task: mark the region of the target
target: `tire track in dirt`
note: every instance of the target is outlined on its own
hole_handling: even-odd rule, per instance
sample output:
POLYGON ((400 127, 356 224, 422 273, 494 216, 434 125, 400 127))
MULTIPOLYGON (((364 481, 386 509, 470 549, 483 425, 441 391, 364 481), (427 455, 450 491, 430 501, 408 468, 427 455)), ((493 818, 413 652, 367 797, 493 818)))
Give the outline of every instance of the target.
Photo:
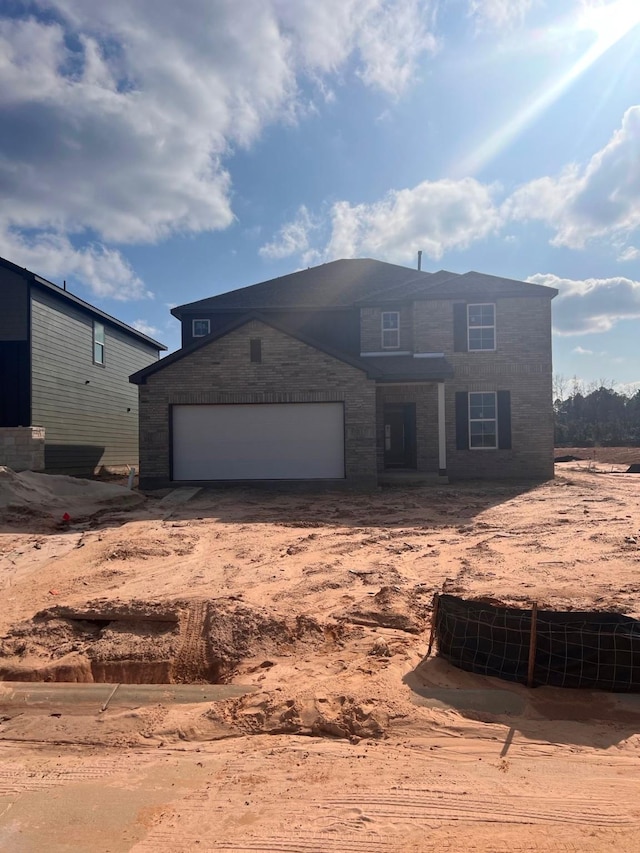
MULTIPOLYGON (((88 783, 106 778, 129 770, 132 762, 128 756, 92 760, 84 762, 81 766, 73 766, 66 768, 45 768, 35 771, 15 763, 3 763, 0 767, 0 796, 13 796, 69 784, 88 783)), ((136 767, 149 763, 156 757, 137 754, 135 758, 136 767)))
MULTIPOLYGON (((220 837, 213 843, 204 841, 206 823, 220 827, 227 823, 230 811, 220 799, 221 790, 217 786, 195 792, 174 806, 175 812, 167 824, 157 826, 135 850, 139 853, 180 853, 195 849, 232 851, 236 853, 345 853, 395 853, 399 850, 479 850, 494 853, 517 853, 527 851, 548 851, 572 853, 595 849, 584 843, 599 834, 611 841, 618 835, 640 827, 640 819, 624 813, 625 803, 605 798, 572 798, 561 800, 548 796, 500 795, 487 798, 452 791, 407 789, 372 791, 312 801, 301 810, 298 804, 286 803, 288 833, 265 826, 262 833, 255 812, 247 812, 247 821, 240 819, 237 829, 242 835, 237 839, 220 837), (421 846, 417 840, 422 832, 429 832, 435 846, 421 846), (536 833, 536 839, 513 835, 524 831, 526 826, 536 833), (474 844, 468 834, 471 824, 478 835, 474 844), (494 838, 493 827, 508 838, 494 838)), ((250 804, 262 814, 268 814, 263 801, 250 804)))
POLYGON ((551 797, 512 795, 502 798, 493 797, 489 800, 460 793, 441 791, 413 791, 402 789, 395 793, 369 793, 319 801, 315 806, 333 813, 337 810, 358 808, 364 811, 373 818, 396 819, 409 819, 413 815, 419 814, 424 821, 498 822, 505 824, 567 824, 609 827, 640 826, 640 820, 621 811, 619 802, 609 799, 559 799, 551 797))
POLYGON ((204 601, 193 601, 187 608, 181 621, 181 627, 179 640, 180 644, 172 666, 172 683, 206 683, 210 681, 211 673, 211 666, 207 651, 206 632, 208 613, 208 603, 204 601))

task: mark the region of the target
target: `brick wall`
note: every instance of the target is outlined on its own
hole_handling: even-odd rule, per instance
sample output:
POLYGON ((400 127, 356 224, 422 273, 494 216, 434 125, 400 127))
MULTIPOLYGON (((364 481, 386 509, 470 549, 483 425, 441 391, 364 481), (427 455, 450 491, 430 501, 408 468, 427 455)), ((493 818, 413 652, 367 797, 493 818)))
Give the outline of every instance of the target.
POLYGON ((545 297, 496 299, 496 352, 476 353, 449 353, 455 372, 455 380, 447 385, 446 415, 448 442, 448 471, 452 478, 484 477, 537 478, 552 478, 554 473, 553 458, 554 431, 552 401, 551 327, 551 300, 545 297), (488 391, 509 390, 511 395, 512 450, 477 450, 459 451, 455 449, 454 394, 457 390, 472 391, 488 391))
MULTIPOLYGON (((361 308, 361 352, 383 352, 382 339, 382 309, 375 307, 361 308)), ((400 332, 400 351, 413 351, 413 315, 411 306, 406 305, 383 309, 387 311, 397 310, 399 314, 400 332)))
POLYGON ((187 404, 345 402, 346 483, 358 486, 370 486, 376 483, 375 407, 376 385, 360 370, 327 355, 258 321, 251 322, 148 377, 145 385, 140 385, 140 475, 142 488, 162 487, 170 482, 170 460, 169 405, 187 404), (249 356, 249 340, 258 337, 262 342, 262 364, 252 363, 249 356))
MULTIPOLYGON (((416 352, 443 352, 454 368, 455 378, 446 383, 447 470, 450 478, 553 478, 553 433, 551 335, 551 300, 546 297, 497 297, 468 298, 470 303, 486 301, 496 303, 496 351, 461 353, 453 351, 453 300, 424 301, 414 303, 413 334, 416 352), (511 394, 512 450, 457 450, 455 427, 455 391, 493 391, 508 390, 511 394)), ((421 444, 426 442, 428 449, 422 455, 431 465, 433 441, 418 429, 418 460, 421 458, 421 444)), ((415 392, 407 389, 407 402, 413 401, 415 392)), ((433 468, 425 470, 437 470, 437 455, 433 468)), ((433 429, 437 429, 437 422, 430 421, 433 429)))
POLYGON ((23 471, 43 471, 45 466, 44 452, 45 448, 45 427, 31 427, 8 427, 0 428, 0 466, 6 466, 18 472, 23 471))

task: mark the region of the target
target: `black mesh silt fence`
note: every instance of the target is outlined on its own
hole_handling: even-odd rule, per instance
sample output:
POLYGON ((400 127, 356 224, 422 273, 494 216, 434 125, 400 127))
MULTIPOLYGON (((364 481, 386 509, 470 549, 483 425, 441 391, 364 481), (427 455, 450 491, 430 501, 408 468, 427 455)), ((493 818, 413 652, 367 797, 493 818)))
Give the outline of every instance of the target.
POLYGON ((549 685, 571 688, 599 689, 617 692, 640 692, 640 621, 622 615, 599 612, 559 612, 539 610, 532 616, 533 611, 494 606, 480 602, 468 601, 449 595, 439 595, 435 607, 434 631, 440 655, 461 669, 534 686, 549 685), (534 657, 530 660, 532 618, 535 622, 534 657))

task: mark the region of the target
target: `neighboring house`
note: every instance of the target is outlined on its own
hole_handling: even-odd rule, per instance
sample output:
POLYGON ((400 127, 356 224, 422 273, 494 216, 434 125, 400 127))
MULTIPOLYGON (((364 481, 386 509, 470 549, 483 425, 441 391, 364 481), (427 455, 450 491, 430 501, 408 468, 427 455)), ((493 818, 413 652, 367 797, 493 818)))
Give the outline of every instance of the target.
MULTIPOLYGON (((138 395, 127 380, 130 374, 156 361, 165 346, 88 304, 64 289, 0 257, 0 428, 39 426, 45 428, 45 470, 54 473, 88 474, 102 467, 138 465, 138 395)), ((13 432, 0 429, 0 444, 14 441, 13 432)))
POLYGON ((368 259, 340 260, 172 309, 182 324, 182 349, 130 377, 140 387, 141 475, 143 486, 163 486, 170 482, 257 480, 345 480, 348 484, 368 486, 395 476, 468 478, 553 477, 553 447, 551 337, 551 301, 557 290, 473 272, 461 275, 443 271, 432 274, 368 259))

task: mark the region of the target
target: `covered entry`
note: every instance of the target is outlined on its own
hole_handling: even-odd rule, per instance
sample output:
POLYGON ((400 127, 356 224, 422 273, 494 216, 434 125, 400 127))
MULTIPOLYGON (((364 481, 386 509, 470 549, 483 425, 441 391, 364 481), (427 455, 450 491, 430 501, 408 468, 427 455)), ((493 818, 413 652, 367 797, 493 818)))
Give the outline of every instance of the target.
POLYGON ((417 461, 416 448, 416 403, 389 403, 384 405, 384 465, 385 469, 402 468, 416 468, 417 461))
POLYGON ((172 481, 290 479, 336 479, 345 477, 344 434, 344 407, 342 402, 326 403, 297 403, 226 405, 173 405, 172 410, 172 481))

